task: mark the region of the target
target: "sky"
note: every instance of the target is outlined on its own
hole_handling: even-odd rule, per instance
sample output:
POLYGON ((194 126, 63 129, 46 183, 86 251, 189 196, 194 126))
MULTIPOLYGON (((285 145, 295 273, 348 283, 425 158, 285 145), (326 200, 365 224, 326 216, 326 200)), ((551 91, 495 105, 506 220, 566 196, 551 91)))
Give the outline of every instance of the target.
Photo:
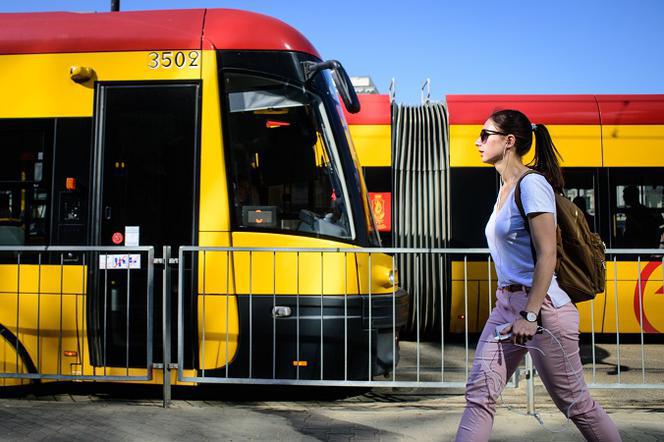
MULTIPOLYGON (((305 0, 159 0, 120 0, 121 10, 200 8, 237 8, 263 13, 282 20, 299 30, 314 44, 323 58, 341 60, 349 75, 370 75, 381 93, 387 93, 391 79, 395 80, 396 101, 414 105, 420 102, 422 86, 427 79, 431 79, 431 100, 443 100, 446 94, 621 94, 664 93, 664 0, 543 0, 463 1, 459 0, 417 1, 338 0, 334 1, 305 0)), ((0 12, 61 11, 109 11, 111 0, 24 0, 18 1, 0 0, 0 12)))

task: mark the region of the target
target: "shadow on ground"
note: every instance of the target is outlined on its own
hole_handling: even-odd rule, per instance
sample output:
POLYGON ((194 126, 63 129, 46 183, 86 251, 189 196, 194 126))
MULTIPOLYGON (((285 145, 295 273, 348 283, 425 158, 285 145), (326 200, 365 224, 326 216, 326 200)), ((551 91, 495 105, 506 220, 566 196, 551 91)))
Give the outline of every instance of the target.
POLYGON ((363 423, 353 422, 324 415, 320 413, 309 411, 305 411, 271 410, 263 409, 256 411, 269 416, 277 416, 288 421, 291 427, 302 435, 314 438, 321 441, 358 439, 359 440, 402 440, 405 435, 363 423))
MULTIPOLYGON (((605 360, 613 355, 603 347, 596 345, 594 347, 594 356, 593 353, 593 345, 581 344, 580 349, 581 360, 583 365, 587 365, 592 364, 594 359, 596 366, 601 366, 614 367, 607 372, 608 375, 617 375, 618 371, 618 365, 605 360)), ((625 372, 630 370, 630 366, 620 364, 620 372, 625 372)))
MULTIPOLYGON (((370 392, 371 388, 290 386, 241 385, 204 385, 195 387, 179 386, 174 386, 172 390, 172 400, 212 401, 219 400, 235 402, 276 401, 333 401, 361 396, 370 392)), ((27 398, 32 399, 60 395, 85 396, 93 396, 99 399, 118 400, 163 400, 163 389, 161 385, 123 384, 93 382, 85 383, 61 382, 63 383, 41 383, 23 386, 4 388, 0 390, 0 398, 27 398)))

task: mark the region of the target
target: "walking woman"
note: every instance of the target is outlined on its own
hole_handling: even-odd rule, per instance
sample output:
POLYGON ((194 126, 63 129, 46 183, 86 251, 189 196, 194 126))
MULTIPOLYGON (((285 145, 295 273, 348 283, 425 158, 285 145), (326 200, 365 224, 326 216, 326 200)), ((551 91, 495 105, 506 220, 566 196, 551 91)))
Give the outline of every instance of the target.
POLYGON ((485 232, 498 279, 497 300, 479 340, 472 369, 466 387, 466 406, 456 436, 456 441, 488 441, 491 432, 497 398, 526 353, 530 352, 541 379, 558 408, 572 420, 588 441, 621 441, 616 426, 603 409, 591 397, 584 380, 579 351, 579 313, 569 297, 557 284, 554 272, 556 261, 556 209, 554 192, 562 192, 563 180, 558 160, 558 153, 544 125, 533 125, 523 113, 515 110, 502 110, 490 115, 475 143, 484 163, 493 165, 500 175, 502 183, 496 204, 487 224, 485 232), (534 173, 525 174, 530 170, 521 159, 530 150, 534 134, 535 143, 534 173), (514 198, 515 186, 523 176, 520 186, 522 204, 529 223, 527 227, 514 198), (498 339, 497 332, 504 337, 512 332, 510 339, 498 339))

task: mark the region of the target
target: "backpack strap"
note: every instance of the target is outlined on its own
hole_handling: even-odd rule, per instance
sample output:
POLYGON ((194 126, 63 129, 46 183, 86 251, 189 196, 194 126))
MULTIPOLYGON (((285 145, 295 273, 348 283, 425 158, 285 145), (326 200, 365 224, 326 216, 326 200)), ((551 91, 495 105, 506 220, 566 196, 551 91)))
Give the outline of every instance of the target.
POLYGON ((525 212, 521 196, 521 183, 526 176, 533 173, 542 175, 540 173, 532 169, 527 171, 520 177, 515 186, 514 195, 516 205, 524 221, 525 228, 529 235, 530 239, 530 246, 534 264, 536 263, 536 252, 533 243, 528 218, 525 212))

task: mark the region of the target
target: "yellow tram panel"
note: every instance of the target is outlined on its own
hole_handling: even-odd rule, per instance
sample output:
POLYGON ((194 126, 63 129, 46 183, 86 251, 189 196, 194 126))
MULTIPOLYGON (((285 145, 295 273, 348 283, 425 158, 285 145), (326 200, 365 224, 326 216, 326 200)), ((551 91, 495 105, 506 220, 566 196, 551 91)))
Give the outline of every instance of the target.
POLYGON ((382 167, 391 165, 391 125, 349 125, 349 129, 358 158, 363 167, 382 167))
MULTIPOLYGON (((188 80, 200 79, 201 73, 200 67, 192 67, 150 68, 153 51, 130 52, 38 54, 12 55, 0 56, 0 95, 4 98, 0 104, 0 118, 92 117, 93 112, 94 81, 188 80), (95 75, 91 81, 79 84, 71 80, 70 69, 74 66, 82 66, 92 68, 95 75)), ((182 51, 187 53, 196 52, 200 55, 200 51, 182 51)))
POLYGON ((226 366, 226 361, 232 362, 238 348, 239 331, 238 308, 237 298, 233 295, 221 295, 217 294, 211 295, 200 295, 197 303, 198 309, 199 362, 200 369, 212 369, 226 366))
MULTIPOLYGON (((599 125, 546 125, 563 160, 560 166, 567 167, 602 167, 602 153, 601 130, 599 125)), ((494 167, 483 163, 475 144, 483 125, 450 125, 450 167, 494 167)), ((533 159, 535 150, 533 145, 530 152, 522 159, 526 165, 533 159)))
MULTIPOLYGON (((368 282, 369 276, 368 266, 369 260, 369 253, 319 253, 313 252, 299 253, 289 252, 274 252, 274 260, 272 252, 252 252, 251 279, 251 290, 253 294, 270 295, 274 292, 279 295, 346 295, 369 294, 368 282), (278 276, 275 281, 274 274, 275 268, 278 276)), ((251 232, 232 232, 233 247, 253 247, 260 240, 262 247, 271 248, 287 247, 296 248, 324 248, 332 250, 339 248, 354 248, 346 244, 341 244, 335 241, 289 235, 251 232)), ((392 258, 383 254, 371 254, 371 262, 372 294, 381 294, 392 293, 392 285, 389 278, 392 270, 392 258)), ((239 294, 249 294, 249 276, 250 272, 248 252, 234 252, 234 272, 239 294)))
MULTIPOLYGON (((32 357, 32 361, 39 372, 56 373, 67 375, 73 374, 70 364, 79 359, 64 357, 64 351, 76 351, 76 354, 80 353, 79 343, 85 341, 85 322, 82 296, 74 294, 56 295, 43 293, 39 295, 31 293, 18 296, 4 294, 0 295, 0 322, 14 333, 18 331, 18 339, 32 357), (18 325, 16 313, 18 311, 18 325)), ((18 359, 12 345, 8 350, 4 349, 5 356, 2 363, 6 364, 18 359)), ((19 371, 27 373, 23 360, 18 356, 19 371)), ((7 345, 7 339, 1 340, 7 345)))
POLYGON ((664 140, 664 125, 602 125, 602 137, 604 153, 604 166, 609 167, 664 167, 664 154, 662 150, 662 140, 664 140))
MULTIPOLYGON (((576 304, 580 317, 580 332, 590 332, 594 329, 595 333, 614 333, 616 329, 616 283, 618 288, 617 293, 618 326, 622 333, 641 333, 641 309, 643 313, 643 330, 647 333, 664 331, 664 299, 661 294, 664 283, 664 275, 661 269, 661 261, 646 262, 620 261, 616 263, 609 261, 607 265, 605 292, 597 295, 594 301, 589 301, 576 304), (644 272, 647 266, 656 268, 649 274, 644 272), (639 291, 639 274, 641 274, 641 288, 639 291)), ((468 262, 466 277, 468 284, 468 302, 469 332, 481 332, 480 328, 487 318, 489 299, 491 295, 491 306, 495 305, 495 292, 497 285, 494 270, 492 265, 491 291, 487 279, 487 262, 468 262)), ((464 263, 460 261, 453 261, 451 266, 452 270, 450 324, 450 331, 454 333, 462 333, 465 327, 464 310, 464 263)))
POLYGON ((230 231, 230 220, 228 210, 229 205, 223 141, 221 131, 221 117, 219 91, 217 79, 217 61, 215 51, 203 51, 202 59, 203 67, 203 78, 207 80, 202 89, 201 140, 200 165, 199 229, 201 232, 200 245, 212 245, 219 246, 223 244, 206 242, 207 238, 203 238, 203 232, 212 231, 230 231))
POLYGON ((351 255, 345 261, 342 253, 333 253, 259 252, 233 252, 233 262, 238 294, 267 295, 289 295, 318 296, 322 295, 356 294, 357 288, 356 278, 347 278, 346 286, 344 290, 344 274, 355 276, 354 262, 351 255), (278 275, 275 279, 275 268, 278 275), (344 270, 344 261, 347 266, 344 270))
POLYGON ((394 280, 394 285, 390 280, 390 274, 393 270, 393 261, 391 256, 379 253, 370 254, 366 253, 357 253, 355 256, 357 267, 357 271, 359 275, 358 279, 360 286, 360 293, 365 294, 371 293, 372 295, 391 294, 398 286, 398 271, 395 271, 394 280), (371 291, 368 285, 369 277, 369 268, 371 268, 371 291))
POLYGON ((579 331, 591 333, 593 330, 597 333, 601 333, 607 331, 602 329, 605 325, 605 317, 604 317, 606 310, 612 306, 607 305, 607 292, 597 294, 594 300, 576 304, 576 306, 579 312, 579 331))
POLYGON ((17 288, 20 293, 43 293, 58 294, 62 293, 77 294, 85 293, 87 285, 87 266, 69 265, 51 265, 23 264, 19 266, 12 264, 0 265, 0 293, 4 294, 17 293, 17 288), (20 276, 20 290, 17 283, 20 276))
MULTIPOLYGON (((487 260, 481 261, 467 261, 466 269, 464 269, 464 261, 452 261, 451 270, 452 268, 451 279, 456 280, 464 281, 464 273, 466 278, 471 279, 488 280, 488 267, 489 265, 487 260)), ((492 289, 495 293, 495 289, 497 286, 497 276, 492 262, 490 266, 491 276, 491 280, 493 283, 492 289)))

